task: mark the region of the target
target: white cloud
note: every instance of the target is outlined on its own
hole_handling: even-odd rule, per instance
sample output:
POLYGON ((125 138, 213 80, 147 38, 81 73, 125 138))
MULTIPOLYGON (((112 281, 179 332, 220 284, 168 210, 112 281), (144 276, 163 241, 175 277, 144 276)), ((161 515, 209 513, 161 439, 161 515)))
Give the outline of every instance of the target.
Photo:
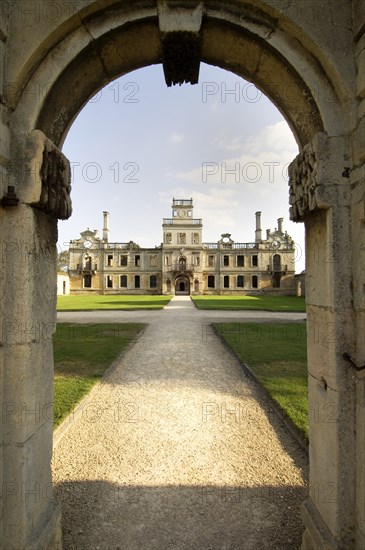
POLYGON ((264 186, 261 190, 266 197, 267 192, 278 184, 287 184, 287 166, 299 152, 293 136, 286 122, 282 121, 275 124, 266 126, 263 130, 250 136, 245 141, 236 136, 226 143, 220 142, 224 151, 242 151, 241 156, 222 155, 220 159, 208 159, 202 162, 201 166, 196 167, 184 172, 176 172, 173 177, 195 184, 206 184, 211 186, 226 185, 233 186, 239 184, 243 184, 249 188, 259 183, 264 186))
POLYGON ((281 155, 286 154, 291 154, 293 157, 297 155, 298 149, 293 135, 286 121, 283 120, 272 125, 268 125, 260 133, 251 135, 245 142, 245 149, 251 154, 255 154, 269 151, 271 152, 275 152, 281 155))
POLYGON ((183 142, 183 135, 175 131, 174 131, 169 135, 168 139, 168 143, 172 144, 181 143, 183 142))
POLYGON ((243 144, 241 136, 237 136, 228 140, 222 139, 217 140, 218 145, 224 150, 229 151, 242 151, 243 145, 243 144))

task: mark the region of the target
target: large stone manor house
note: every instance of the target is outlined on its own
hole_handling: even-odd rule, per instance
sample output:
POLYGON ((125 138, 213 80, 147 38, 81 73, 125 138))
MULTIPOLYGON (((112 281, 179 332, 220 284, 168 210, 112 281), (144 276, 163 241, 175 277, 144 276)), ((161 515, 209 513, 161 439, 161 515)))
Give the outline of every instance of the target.
POLYGON ((256 223, 255 238, 253 242, 235 242, 229 233, 223 234, 218 242, 203 242, 202 233, 203 226, 202 219, 193 218, 193 199, 173 199, 171 217, 163 219, 163 242, 154 248, 143 248, 132 241, 125 243, 109 242, 109 213, 105 212, 102 238, 98 236, 98 232, 87 229, 80 237, 70 242, 70 258, 69 269, 71 294, 95 293, 100 294, 175 294, 180 295, 223 294, 258 294, 266 292, 288 294, 295 294, 295 247, 293 239, 283 229, 283 218, 279 218, 277 227, 272 231, 268 229, 263 239, 261 224, 261 212, 256 212, 256 223))

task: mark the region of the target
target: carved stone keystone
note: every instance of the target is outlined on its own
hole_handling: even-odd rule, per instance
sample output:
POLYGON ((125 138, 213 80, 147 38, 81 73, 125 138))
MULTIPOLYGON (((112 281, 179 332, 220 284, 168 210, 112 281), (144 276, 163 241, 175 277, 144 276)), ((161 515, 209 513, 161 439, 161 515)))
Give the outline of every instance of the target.
POLYGON ((162 57, 165 79, 167 86, 178 84, 189 83, 194 84, 198 83, 201 53, 201 34, 200 34, 202 19, 202 2, 192 1, 186 3, 186 7, 178 7, 175 0, 162 1, 158 0, 157 4, 162 44, 162 57))

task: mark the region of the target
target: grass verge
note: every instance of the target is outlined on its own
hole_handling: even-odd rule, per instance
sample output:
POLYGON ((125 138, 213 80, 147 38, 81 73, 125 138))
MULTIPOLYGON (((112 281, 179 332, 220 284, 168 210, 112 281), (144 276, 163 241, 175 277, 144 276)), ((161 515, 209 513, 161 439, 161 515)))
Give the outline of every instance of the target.
POLYGON ((262 296, 195 296, 191 298, 198 309, 209 310, 258 310, 275 311, 298 312, 306 312, 305 297, 289 296, 271 296, 266 295, 262 296))
POLYGON ((76 311, 99 310, 125 310, 148 309, 162 309, 171 301, 172 296, 150 295, 76 295, 69 295, 67 296, 58 296, 57 305, 57 311, 76 311))
POLYGON ((56 428, 100 379, 113 362, 139 334, 145 325, 140 323, 130 323, 82 324, 59 323, 53 339, 54 347, 55 376, 54 385, 55 390, 54 401, 54 427, 56 428))
POLYGON ((213 325, 218 333, 243 362, 247 364, 250 369, 268 393, 284 412, 304 437, 308 441, 308 416, 306 326, 304 323, 214 323, 213 325))

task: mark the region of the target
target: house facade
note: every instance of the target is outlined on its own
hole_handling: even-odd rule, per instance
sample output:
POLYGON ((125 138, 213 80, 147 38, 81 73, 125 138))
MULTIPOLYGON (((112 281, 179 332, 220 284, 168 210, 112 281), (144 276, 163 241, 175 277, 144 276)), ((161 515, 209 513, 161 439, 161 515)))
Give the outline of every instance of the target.
POLYGON ((221 239, 214 243, 203 242, 203 226, 202 219, 193 217, 193 199, 174 199, 172 203, 172 217, 162 219, 163 239, 161 245, 151 248, 144 248, 132 241, 127 243, 109 242, 109 212, 103 212, 104 221, 102 238, 97 231, 87 230, 81 233, 80 238, 70 241, 70 260, 69 269, 71 294, 95 293, 100 294, 140 294, 215 295, 276 293, 281 294, 295 294, 295 245, 293 240, 283 229, 283 219, 279 217, 277 229, 266 231, 266 237, 262 239, 261 212, 256 212, 256 223, 255 238, 253 242, 235 242, 229 233, 221 234, 221 239))

